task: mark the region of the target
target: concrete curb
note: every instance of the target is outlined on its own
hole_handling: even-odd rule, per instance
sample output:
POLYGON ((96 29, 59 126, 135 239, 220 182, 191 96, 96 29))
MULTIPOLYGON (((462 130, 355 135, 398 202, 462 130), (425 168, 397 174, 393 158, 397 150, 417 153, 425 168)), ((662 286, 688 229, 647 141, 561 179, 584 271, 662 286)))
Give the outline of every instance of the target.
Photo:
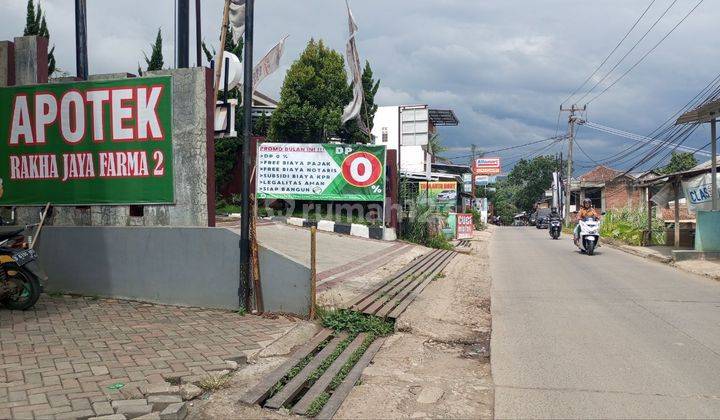
POLYGON ((644 252, 627 245, 620 243, 618 243, 610 239, 604 238, 603 237, 602 242, 605 245, 642 258, 648 259, 662 263, 672 265, 673 261, 672 257, 663 256, 652 252, 644 252))
MULTIPOLYGON (((384 231, 382 227, 372 227, 360 224, 350 224, 324 220, 315 221, 302 218, 290 217, 272 217, 270 220, 295 226, 304 227, 309 227, 316 226, 318 230, 368 239, 383 240, 392 241, 396 239, 394 231, 390 235, 386 231, 384 236, 384 231)), ((389 227, 387 231, 392 231, 389 227)))

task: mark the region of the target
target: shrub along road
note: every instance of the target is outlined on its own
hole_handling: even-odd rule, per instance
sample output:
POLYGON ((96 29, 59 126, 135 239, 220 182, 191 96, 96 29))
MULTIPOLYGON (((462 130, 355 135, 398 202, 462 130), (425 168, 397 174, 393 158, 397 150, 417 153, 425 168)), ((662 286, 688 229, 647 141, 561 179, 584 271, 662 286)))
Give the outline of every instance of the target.
POLYGON ((493 314, 492 365, 495 384, 495 413, 497 418, 644 418, 717 417, 720 406, 720 283, 690 274, 657 262, 641 259, 606 246, 590 257, 578 253, 567 235, 553 242, 545 230, 506 227, 496 230, 490 253, 493 278, 492 309, 493 314))

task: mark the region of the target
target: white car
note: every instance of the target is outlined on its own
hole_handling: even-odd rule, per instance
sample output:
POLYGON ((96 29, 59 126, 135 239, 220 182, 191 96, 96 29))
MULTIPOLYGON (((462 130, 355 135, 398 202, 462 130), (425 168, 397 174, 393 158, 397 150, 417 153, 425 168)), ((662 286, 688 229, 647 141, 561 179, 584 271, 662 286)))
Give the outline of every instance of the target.
POLYGON ((454 190, 444 190, 437 195, 437 200, 440 201, 447 201, 456 200, 457 198, 457 192, 454 190))

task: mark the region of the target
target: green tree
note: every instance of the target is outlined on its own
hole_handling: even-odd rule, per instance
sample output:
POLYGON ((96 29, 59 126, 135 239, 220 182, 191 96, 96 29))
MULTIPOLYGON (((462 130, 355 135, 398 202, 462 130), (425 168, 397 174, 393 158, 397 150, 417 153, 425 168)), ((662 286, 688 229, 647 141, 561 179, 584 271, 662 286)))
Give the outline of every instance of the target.
MULTIPOLYGON (((26 18, 26 24, 23 32, 24 36, 39 36, 47 38, 49 41, 50 35, 46 19, 39 1, 36 9, 33 0, 28 0, 26 18)), ((53 44, 48 53, 48 75, 51 76, 56 72, 56 61, 54 54, 55 47, 53 44)))
POLYGON ((439 134, 435 133, 429 136, 427 147, 425 147, 426 151, 434 156, 438 155, 448 150, 442 143, 439 134))
POLYGON ((689 152, 673 152, 669 163, 664 167, 659 170, 663 174, 668 174, 688 170, 698 165, 698 163, 693 153, 689 152))
POLYGON ((305 50, 289 69, 282 87, 279 104, 271 119, 269 136, 273 141, 300 142, 306 143, 319 142, 326 142, 334 135, 338 135, 341 128, 341 118, 344 106, 349 102, 352 94, 347 82, 347 74, 344 67, 344 59, 339 53, 325 46, 322 40, 318 41, 311 39, 305 50))
POLYGON ((529 160, 521 159, 514 167, 508 176, 508 182, 520 188, 513 203, 520 209, 526 211, 531 211, 535 202, 542 197, 545 191, 551 187, 552 183, 552 173, 557 170, 557 162, 554 156, 539 156, 529 160))
POLYGON ((146 71, 153 71, 162 70, 164 63, 162 49, 162 37, 161 28, 159 28, 156 38, 155 43, 151 45, 151 56, 148 58, 147 54, 143 52, 145 61, 147 66, 146 71))

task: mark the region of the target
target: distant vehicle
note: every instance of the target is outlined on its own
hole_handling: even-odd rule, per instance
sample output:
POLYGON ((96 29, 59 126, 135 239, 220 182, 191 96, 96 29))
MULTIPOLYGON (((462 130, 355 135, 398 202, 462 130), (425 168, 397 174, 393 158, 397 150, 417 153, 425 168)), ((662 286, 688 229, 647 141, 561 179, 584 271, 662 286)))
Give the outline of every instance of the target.
POLYGON ((549 232, 552 239, 557 240, 560 236, 562 228, 560 220, 550 220, 549 232))
POLYGON ((549 226, 549 216, 552 210, 548 209, 538 209, 536 213, 535 212, 536 218, 536 228, 541 229, 547 229, 549 226))
POLYGON ((457 198, 457 192, 454 190, 444 190, 437 195, 437 200, 440 201, 449 201, 456 200, 457 198))

